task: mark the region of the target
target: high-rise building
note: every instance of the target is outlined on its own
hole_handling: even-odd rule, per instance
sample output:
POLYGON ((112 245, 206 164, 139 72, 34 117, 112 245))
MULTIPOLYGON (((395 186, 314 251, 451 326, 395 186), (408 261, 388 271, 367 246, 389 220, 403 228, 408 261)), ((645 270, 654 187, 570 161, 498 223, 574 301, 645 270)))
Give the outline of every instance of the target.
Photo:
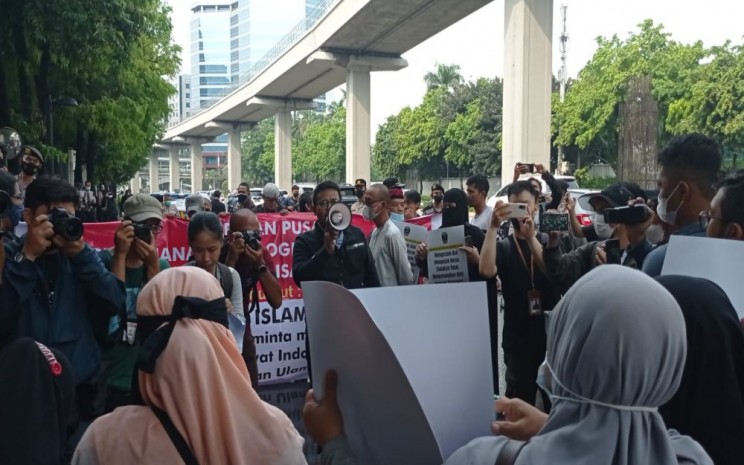
POLYGON ((194 111, 220 99, 226 87, 230 85, 231 10, 234 0, 199 0, 192 5, 191 38, 191 110, 194 111))
POLYGON ((237 83, 242 75, 246 74, 249 70, 251 65, 250 44, 251 20, 250 22, 251 0, 237 0, 232 6, 230 22, 230 34, 231 40, 230 44, 231 60, 231 79, 232 83, 237 83))

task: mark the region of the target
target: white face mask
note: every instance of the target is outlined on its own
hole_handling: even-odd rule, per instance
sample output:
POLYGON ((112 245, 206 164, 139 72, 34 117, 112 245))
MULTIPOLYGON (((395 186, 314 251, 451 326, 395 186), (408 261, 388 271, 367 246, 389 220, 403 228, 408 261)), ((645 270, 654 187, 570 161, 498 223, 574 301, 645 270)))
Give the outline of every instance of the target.
POLYGON ((405 219, 403 214, 395 212, 390 212, 390 219, 394 220, 395 221, 404 221, 404 219, 405 219))
POLYGON ((594 230, 600 240, 605 240, 610 238, 612 234, 612 230, 611 226, 606 223, 603 216, 595 213, 593 223, 594 230))
POLYGON ((674 195, 678 188, 679 188, 680 184, 677 185, 672 192, 667 198, 662 198, 660 194, 658 198, 657 214, 662 221, 668 224, 672 225, 676 225, 677 216, 678 212, 682 206, 684 202, 682 200, 675 211, 668 211, 668 202, 670 198, 674 195))
POLYGON ((364 205, 362 209, 362 214, 364 218, 371 221, 375 219, 378 215, 378 214, 379 213, 374 211, 373 207, 372 207, 368 205, 364 205))
POLYGON ((652 224, 646 231, 646 236, 647 240, 653 244, 658 244, 663 241, 664 237, 664 231, 662 225, 658 224, 652 224))

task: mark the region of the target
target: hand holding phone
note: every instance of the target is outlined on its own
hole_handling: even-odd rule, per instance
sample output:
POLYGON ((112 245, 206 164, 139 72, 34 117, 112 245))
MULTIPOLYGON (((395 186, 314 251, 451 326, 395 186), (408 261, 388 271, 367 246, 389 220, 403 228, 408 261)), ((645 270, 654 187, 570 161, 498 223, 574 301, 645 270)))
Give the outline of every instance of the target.
POLYGON ((507 218, 516 219, 520 219, 528 216, 528 205, 524 203, 509 203, 508 205, 511 210, 507 218))

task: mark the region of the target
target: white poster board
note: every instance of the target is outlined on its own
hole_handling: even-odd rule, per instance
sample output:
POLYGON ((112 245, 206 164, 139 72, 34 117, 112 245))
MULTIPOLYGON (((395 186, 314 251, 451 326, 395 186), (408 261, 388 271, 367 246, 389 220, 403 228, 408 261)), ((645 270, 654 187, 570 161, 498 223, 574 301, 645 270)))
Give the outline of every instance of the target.
POLYGON ((350 291, 328 282, 308 282, 304 287, 313 380, 316 395, 323 396, 324 371, 332 368, 338 372, 338 399, 343 415, 346 435, 359 463, 363 465, 426 465, 443 463, 455 450, 477 437, 490 435, 490 425, 494 418, 489 326, 485 283, 446 284, 438 286, 404 286, 350 291))
POLYGON ((467 263, 467 254, 459 248, 464 246, 464 225, 457 226, 428 231, 427 238, 428 254, 427 258, 429 283, 452 283, 469 282, 467 263))
POLYGON ((707 279, 720 286, 730 299, 740 318, 744 318, 744 288, 741 271, 744 260, 744 241, 673 235, 670 239, 661 275, 682 275, 707 279))
POLYGON ((426 242, 427 232, 427 228, 423 226, 413 224, 399 221, 392 221, 398 227, 402 234, 406 245, 407 255, 413 276, 413 283, 417 282, 420 274, 420 270, 416 262, 416 249, 419 244, 426 242))

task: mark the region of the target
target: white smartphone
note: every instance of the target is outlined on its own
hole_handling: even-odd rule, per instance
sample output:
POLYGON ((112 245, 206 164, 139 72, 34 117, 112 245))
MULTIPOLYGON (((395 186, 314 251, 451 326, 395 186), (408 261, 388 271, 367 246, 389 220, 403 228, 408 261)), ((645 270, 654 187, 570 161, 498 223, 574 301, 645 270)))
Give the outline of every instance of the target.
POLYGON ((528 205, 524 203, 509 203, 510 210, 509 218, 520 219, 528 216, 528 205))

